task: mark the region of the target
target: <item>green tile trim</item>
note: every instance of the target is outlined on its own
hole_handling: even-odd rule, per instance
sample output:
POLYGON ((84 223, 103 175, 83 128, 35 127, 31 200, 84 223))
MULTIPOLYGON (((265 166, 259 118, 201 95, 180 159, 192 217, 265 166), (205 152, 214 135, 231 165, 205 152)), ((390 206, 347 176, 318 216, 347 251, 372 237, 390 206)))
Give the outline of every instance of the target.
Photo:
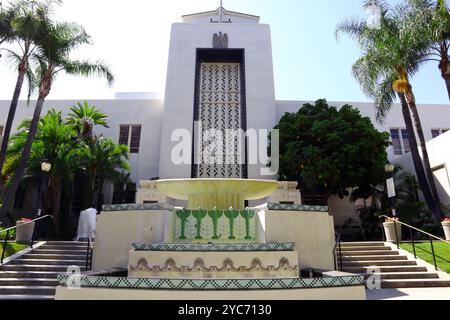
POLYGON ((166 204, 117 204, 115 205, 103 205, 102 210, 104 212, 130 211, 157 211, 166 210, 170 211, 174 210, 174 207, 166 204))
POLYGON ((266 243, 260 244, 256 243, 242 244, 219 244, 221 243, 213 244, 167 244, 145 243, 132 243, 133 249, 137 251, 156 251, 179 252, 187 251, 188 252, 249 252, 282 251, 295 251, 295 243, 290 242, 288 243, 266 243))
MULTIPOLYGON (((97 288, 128 289, 170 290, 216 290, 220 291, 225 290, 272 290, 287 289, 320 288, 354 286, 365 285, 364 276, 354 276, 332 277, 305 279, 296 278, 288 279, 234 279, 230 280, 224 279, 153 279, 135 278, 113 277, 86 277, 82 276, 73 278, 75 283, 79 283, 80 287, 97 288)), ((60 274, 57 279, 61 285, 67 285, 70 275, 64 274, 60 274)))
POLYGON ((312 206, 304 205, 286 204, 272 203, 268 203, 268 210, 275 211, 292 211, 313 212, 327 212, 328 214, 329 208, 326 206, 312 206))
POLYGON ((257 235, 256 211, 248 209, 244 210, 236 210, 232 209, 226 210, 219 210, 215 209, 209 210, 201 210, 203 209, 193 210, 184 209, 180 210, 176 210, 176 215, 173 241, 183 243, 196 242, 208 242, 212 241, 221 243, 228 242, 235 243, 239 241, 253 243, 256 241, 257 235))

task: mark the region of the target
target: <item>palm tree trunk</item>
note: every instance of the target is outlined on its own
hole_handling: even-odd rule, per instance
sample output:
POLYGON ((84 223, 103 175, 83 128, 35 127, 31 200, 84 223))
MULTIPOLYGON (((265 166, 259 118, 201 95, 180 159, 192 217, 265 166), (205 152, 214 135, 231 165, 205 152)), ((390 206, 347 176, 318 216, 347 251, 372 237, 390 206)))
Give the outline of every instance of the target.
POLYGON ((449 99, 450 101, 450 76, 448 76, 448 77, 444 79, 446 84, 447 91, 448 93, 449 99))
POLYGON ((440 222, 439 212, 437 208, 435 200, 431 191, 421 158, 419 152, 415 133, 410 111, 409 107, 404 94, 398 93, 401 103, 402 111, 406 127, 408 133, 412 156, 417 176, 426 202, 428 206, 432 213, 433 219, 440 222))
POLYGON ((30 157, 31 149, 37 130, 39 122, 42 109, 46 96, 47 95, 40 94, 38 99, 36 105, 32 120, 27 138, 18 166, 15 171, 11 184, 6 193, 4 199, 3 203, 0 209, 0 217, 4 215, 11 216, 13 212, 15 196, 17 190, 21 182, 27 166, 30 157))
MULTIPOLYGON (((6 156, 7 149, 10 135, 15 115, 17 109, 18 103, 26 72, 26 67, 23 66, 22 62, 19 70, 15 88, 8 115, 4 130, 0 152, 0 173, 1 173, 6 156)), ((3 188, 3 184, 0 178, 0 192, 3 188)))
MULTIPOLYGON (((422 152, 424 167, 429 183, 429 184, 433 197, 435 200, 437 212, 436 215, 439 215, 439 219, 435 222, 440 223, 443 216, 439 194, 436 187, 434 176, 433 172, 432 172, 425 140, 420 118, 412 91, 412 87, 411 89, 410 95, 412 99, 407 100, 408 105, 411 110, 416 130, 419 140, 422 152)), ((434 217, 438 219, 438 216, 434 217)))
POLYGON ((58 238, 61 236, 60 229, 61 231, 61 205, 60 207, 61 201, 61 178, 59 177, 54 177, 52 180, 50 190, 50 197, 52 213, 54 218, 55 226, 56 230, 56 234, 58 238))

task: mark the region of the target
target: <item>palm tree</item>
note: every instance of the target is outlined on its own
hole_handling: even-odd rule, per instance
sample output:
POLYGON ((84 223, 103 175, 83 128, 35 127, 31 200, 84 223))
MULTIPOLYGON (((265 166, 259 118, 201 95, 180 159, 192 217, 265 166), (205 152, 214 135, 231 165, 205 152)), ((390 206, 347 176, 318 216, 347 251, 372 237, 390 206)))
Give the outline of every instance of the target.
MULTIPOLYGON (((18 71, 18 75, 15 88, 3 134, 3 138, 0 151, 0 172, 5 160, 8 143, 18 103, 25 77, 27 77, 29 82, 31 81, 32 73, 29 63, 38 41, 46 36, 44 25, 49 24, 49 16, 54 4, 59 4, 61 1, 53 1, 19 0, 12 3, 8 9, 1 15, 1 21, 0 41, 17 44, 21 51, 17 52, 3 47, 2 50, 6 51, 9 59, 18 71)), ((0 180, 0 190, 2 190, 2 184, 0 180)))
POLYGON ((365 20, 360 21, 348 20, 341 23, 337 26, 336 34, 345 33, 355 40, 363 51, 363 56, 353 65, 353 73, 366 95, 374 99, 377 113, 377 120, 382 123, 387 113, 391 108, 396 96, 400 99, 402 111, 410 141, 411 151, 416 171, 424 196, 436 222, 441 220, 442 212, 438 195, 430 165, 422 128, 416 105, 412 86, 408 79, 417 72, 423 60, 427 58, 430 52, 427 39, 417 39, 416 34, 402 24, 402 13, 408 9, 404 6, 400 5, 392 9, 381 0, 365 0, 365 7, 377 5, 380 10, 380 25, 376 29, 369 26, 365 20), (420 156, 416 137, 416 133, 419 138, 423 156, 423 164, 420 156))
MULTIPOLYGON (((62 182, 65 180, 71 181, 76 170, 80 169, 80 164, 84 154, 83 147, 78 144, 76 140, 77 132, 71 125, 64 123, 61 112, 50 110, 45 116, 40 119, 36 136, 33 142, 30 157, 25 172, 25 176, 34 180, 38 180, 41 175, 41 163, 44 161, 50 162, 52 166, 49 176, 48 188, 49 192, 48 201, 51 206, 58 235, 61 224, 61 205, 60 207, 61 198, 62 182)), ((26 120, 21 122, 18 128, 19 132, 11 137, 7 160, 4 167, 4 173, 11 174, 17 167, 21 157, 20 156, 26 143, 28 136, 28 131, 31 124, 30 120, 26 120)))
MULTIPOLYGON (((68 123, 75 127, 78 133, 78 138, 80 143, 92 149, 94 146, 94 134, 93 130, 96 125, 102 126, 108 128, 106 120, 107 116, 104 114, 94 106, 90 106, 86 101, 84 104, 79 103, 71 108, 71 113, 67 119, 68 123)), ((78 173, 81 184, 83 186, 81 190, 81 207, 83 210, 92 206, 92 188, 90 187, 95 178, 88 174, 86 170, 78 173)))
MULTIPOLYGON (((107 180, 114 182, 120 180, 124 172, 128 172, 130 167, 127 161, 128 157, 128 147, 124 145, 114 143, 111 139, 101 136, 99 137, 95 137, 91 148, 90 149, 90 154, 86 166, 85 165, 86 174, 89 179, 88 189, 91 196, 97 194, 97 199, 96 201, 98 208, 102 201, 102 192, 104 185, 107 180)), ((94 198, 90 200, 93 202, 94 198)))
POLYGON ((46 26, 47 37, 40 40, 39 45, 33 54, 33 59, 37 62, 36 71, 37 79, 33 82, 37 88, 39 93, 25 146, 10 186, 5 194, 3 203, 0 209, 0 216, 1 216, 12 210, 16 191, 24 174, 30 155, 32 145, 37 129, 43 105, 46 98, 50 92, 55 77, 62 72, 66 72, 67 74, 89 76, 95 75, 106 77, 111 86, 114 78, 108 67, 101 61, 95 63, 85 60, 84 61, 71 59, 70 54, 81 45, 91 43, 91 38, 80 25, 72 23, 53 23, 46 26))
POLYGON ((87 101, 83 103, 85 104, 78 103, 70 109, 72 113, 69 114, 68 123, 74 126, 77 130, 81 139, 86 142, 92 142, 93 136, 93 128, 98 125, 107 128, 109 128, 106 121, 107 116, 99 110, 94 106, 90 106, 87 101))

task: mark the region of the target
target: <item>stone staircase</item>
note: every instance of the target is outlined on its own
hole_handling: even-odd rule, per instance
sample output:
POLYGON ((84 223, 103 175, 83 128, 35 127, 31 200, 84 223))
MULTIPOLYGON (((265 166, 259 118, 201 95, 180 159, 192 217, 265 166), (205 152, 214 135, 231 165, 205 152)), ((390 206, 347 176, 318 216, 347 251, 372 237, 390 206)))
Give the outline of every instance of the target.
POLYGON ((16 259, 0 267, 0 300, 43 300, 54 299, 56 287, 58 286, 57 275, 66 272, 69 266, 79 266, 81 271, 85 271, 86 262, 87 242, 75 242, 49 241, 43 245, 16 259))
POLYGON ((405 255, 401 255, 399 251, 393 249, 389 246, 382 242, 352 242, 341 244, 341 252, 338 251, 338 258, 342 257, 342 261, 343 271, 352 273, 365 274, 367 278, 372 275, 379 275, 381 279, 381 284, 382 288, 408 288, 431 287, 450 287, 450 279, 441 279, 437 272, 430 271, 424 266, 418 265, 416 261, 410 259, 405 255), (368 273, 375 267, 379 269, 379 273, 368 273))

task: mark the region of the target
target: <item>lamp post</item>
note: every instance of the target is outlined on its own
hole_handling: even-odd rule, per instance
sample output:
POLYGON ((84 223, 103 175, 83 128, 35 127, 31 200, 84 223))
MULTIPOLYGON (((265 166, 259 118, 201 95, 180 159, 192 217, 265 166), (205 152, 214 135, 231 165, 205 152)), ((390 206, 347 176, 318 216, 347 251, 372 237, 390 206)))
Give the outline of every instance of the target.
POLYGON ((41 216, 42 208, 42 195, 46 180, 48 172, 50 171, 52 167, 51 163, 45 161, 41 163, 41 175, 39 188, 38 193, 38 210, 37 217, 41 216))
POLYGON ((387 188, 387 195, 391 202, 392 212, 393 217, 397 217, 395 206, 395 199, 396 195, 395 188, 394 173, 395 169, 395 165, 391 164, 387 164, 386 166, 385 164, 385 172, 390 175, 390 178, 386 180, 387 188))

